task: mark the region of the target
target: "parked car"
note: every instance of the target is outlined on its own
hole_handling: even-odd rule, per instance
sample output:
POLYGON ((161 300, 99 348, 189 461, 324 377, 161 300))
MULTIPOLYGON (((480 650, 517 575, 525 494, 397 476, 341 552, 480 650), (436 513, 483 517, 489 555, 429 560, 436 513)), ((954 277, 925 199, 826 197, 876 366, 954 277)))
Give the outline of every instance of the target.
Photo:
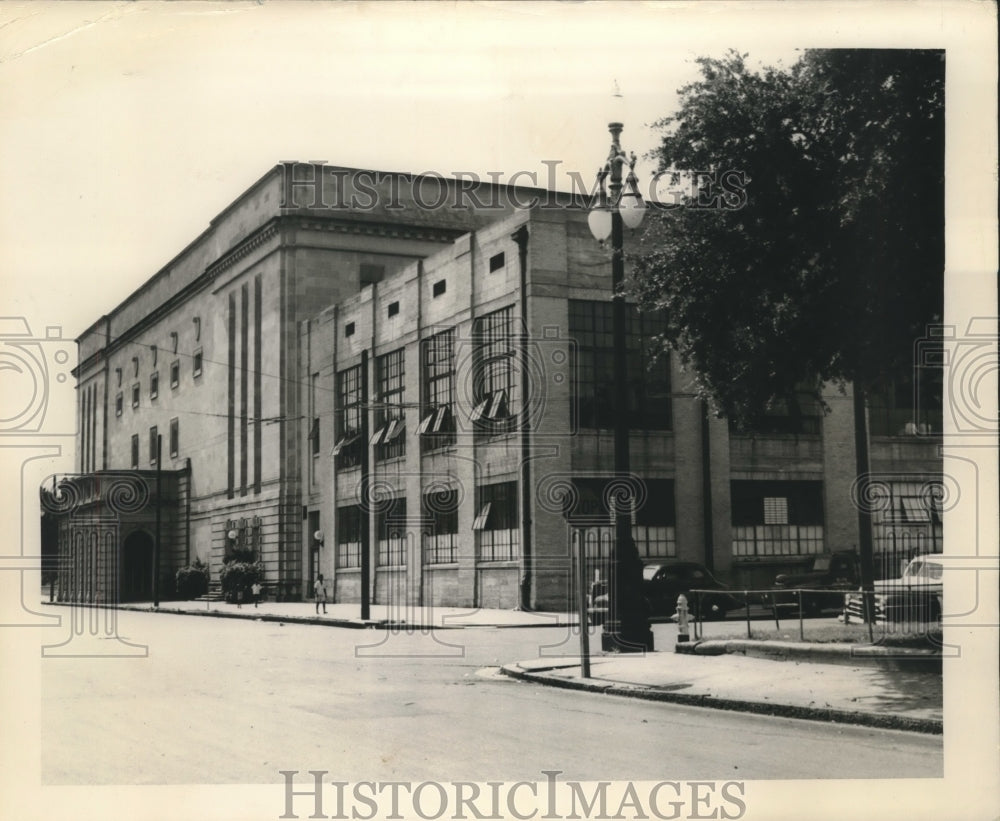
POLYGON ((687 598, 689 611, 693 617, 704 619, 723 619, 728 611, 742 608, 744 604, 727 592, 728 588, 716 579, 707 568, 698 563, 677 561, 645 565, 643 572, 643 589, 649 608, 650 615, 664 615, 671 616, 675 614, 678 596, 683 593, 687 598), (713 592, 692 594, 691 590, 705 590, 713 592))
MULTIPOLYGON (((726 592, 692 594, 691 590, 726 591, 727 587, 716 579, 703 565, 692 562, 670 562, 645 565, 643 572, 643 594, 646 600, 650 616, 675 616, 678 596, 683 593, 688 599, 689 612, 694 616, 700 611, 702 619, 722 619, 728 611, 742 608, 745 604, 726 592)), ((601 578, 590 585, 588 597, 588 618, 591 624, 602 625, 607 617, 609 606, 608 581, 601 578)))
MULTIPOLYGON (((914 557, 908 564, 900 578, 874 581, 875 622, 914 622, 934 624, 940 620, 942 612, 943 578, 948 559, 940 554, 925 554, 914 557)), ((845 595, 845 622, 864 622, 863 598, 860 589, 845 595)))
POLYGON ((777 594, 775 603, 781 607, 798 607, 800 595, 803 611, 815 616, 825 609, 834 608, 840 610, 843 605, 845 592, 856 590, 860 583, 858 555, 852 551, 839 551, 814 557, 812 568, 808 572, 779 574, 775 579, 774 588, 784 591, 802 590, 801 594, 777 594))

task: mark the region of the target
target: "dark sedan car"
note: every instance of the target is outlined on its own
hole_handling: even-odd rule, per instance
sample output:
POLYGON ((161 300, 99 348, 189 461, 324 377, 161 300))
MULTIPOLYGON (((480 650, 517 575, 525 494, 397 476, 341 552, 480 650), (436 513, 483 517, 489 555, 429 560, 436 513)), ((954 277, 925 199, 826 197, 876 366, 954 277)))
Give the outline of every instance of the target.
POLYGON ((702 564, 679 561, 646 565, 643 570, 643 591, 649 606, 650 615, 671 616, 676 612, 677 597, 682 593, 687 597, 689 613, 703 619, 724 618, 728 611, 742 608, 743 604, 727 592, 727 587, 716 579, 702 564), (691 590, 706 590, 710 592, 692 594, 691 590))

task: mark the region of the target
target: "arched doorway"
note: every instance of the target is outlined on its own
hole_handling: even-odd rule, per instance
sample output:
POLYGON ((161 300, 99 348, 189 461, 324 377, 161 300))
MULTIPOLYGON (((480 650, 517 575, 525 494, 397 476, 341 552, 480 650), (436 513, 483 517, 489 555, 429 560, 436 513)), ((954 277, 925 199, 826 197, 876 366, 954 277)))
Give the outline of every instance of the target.
POLYGON ((152 601, 153 538, 145 531, 135 531, 126 538, 123 547, 123 553, 120 600, 124 602, 133 601, 152 601))

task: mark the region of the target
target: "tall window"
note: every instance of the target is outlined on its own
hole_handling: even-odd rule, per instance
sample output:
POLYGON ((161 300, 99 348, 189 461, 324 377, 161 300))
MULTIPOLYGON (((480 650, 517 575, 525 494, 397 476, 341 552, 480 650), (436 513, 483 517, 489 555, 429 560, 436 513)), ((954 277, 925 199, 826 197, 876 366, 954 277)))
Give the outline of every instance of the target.
POLYGON ((155 465, 157 460, 158 429, 155 425, 149 428, 149 461, 151 465, 155 465))
POLYGON ((405 415, 402 407, 405 387, 404 349, 399 349, 376 358, 376 381, 379 405, 376 413, 375 430, 369 443, 376 446, 376 460, 383 460, 403 456, 405 452, 405 415))
POLYGON ((155 371, 150 374, 150 382, 149 391, 151 399, 156 399, 158 396, 158 372, 155 371))
POLYGON ((366 445, 360 439, 362 424, 362 371, 359 365, 338 372, 336 379, 337 401, 337 438, 333 451, 338 469, 354 467, 360 464, 362 453, 360 449, 366 445))
POLYGON ((405 497, 397 497, 377 514, 377 563, 380 567, 405 565, 405 551, 407 539, 407 514, 405 497))
MULTIPOLYGON (((569 334, 576 341, 573 394, 574 429, 611 429, 614 425, 614 382, 613 303, 605 301, 569 300, 569 334)), ((636 430, 670 430, 672 426, 670 391, 669 362, 665 355, 656 355, 653 337, 664 332, 665 324, 660 315, 639 313, 631 304, 627 309, 626 335, 627 377, 627 394, 629 413, 629 428, 636 430)))
POLYGON ((474 324, 473 335, 476 357, 473 384, 475 406, 470 417, 477 431, 487 433, 497 433, 510 430, 513 424, 513 409, 515 405, 515 370, 516 366, 513 307, 508 307, 477 318, 474 324))
POLYGON ((314 459, 319 456, 320 450, 320 419, 317 417, 313 417, 311 423, 309 436, 310 442, 310 448, 311 454, 314 459))
POLYGON ((429 450, 455 443, 454 408, 455 355, 455 329, 448 329, 422 341, 424 392, 425 402, 418 431, 425 447, 429 450))
MULTIPOLYGON (((943 368, 938 363, 917 367, 915 375, 903 375, 878 390, 873 390, 869 397, 869 421, 871 434, 877 436, 895 436, 940 434, 942 430, 943 384, 943 368)), ((938 354, 943 357, 943 351, 938 354)))
POLYGON ((175 417, 170 420, 169 427, 169 452, 171 457, 174 458, 178 456, 179 450, 179 419, 175 417))
POLYGON ((351 568, 360 567, 361 561, 362 526, 364 521, 363 512, 360 506, 354 505, 337 508, 336 541, 336 559, 338 568, 351 568))
POLYGON ((171 388, 177 388, 179 384, 180 368, 180 364, 179 360, 175 360, 171 363, 169 372, 170 376, 170 384, 171 388))
POLYGON ((663 558, 676 556, 674 485, 672 480, 656 479, 649 479, 645 481, 646 498, 645 503, 635 512, 632 528, 633 536, 640 556, 644 558, 663 558))
POLYGON ((505 482, 485 485, 479 487, 479 509, 473 528, 479 535, 479 557, 481 561, 495 561, 516 559, 520 556, 517 482, 505 482))
POLYGON ((457 490, 443 490, 422 496, 423 515, 429 524, 428 531, 423 534, 423 560, 425 564, 453 563, 457 561, 458 503, 457 490))
POLYGON ((786 399, 775 400, 750 426, 750 432, 769 434, 819 435, 821 430, 823 411, 812 387, 803 384, 795 393, 786 399))
POLYGON ((140 440, 138 434, 133 434, 131 438, 131 465, 132 469, 139 469, 140 453, 140 440))
POLYGON ((792 555, 806 555, 822 553, 824 549, 823 530, 822 481, 732 481, 731 486, 733 555, 739 558, 792 555))
POLYGON ((320 420, 317 408, 317 389, 319 377, 318 372, 311 375, 309 390, 309 411, 311 419, 309 432, 310 450, 312 458, 309 470, 310 486, 315 487, 317 480, 317 472, 319 459, 321 438, 320 431, 320 420))
MULTIPOLYGON (((640 556, 645 559, 656 559, 677 557, 675 525, 674 482, 668 479, 643 479, 645 501, 638 509, 631 512, 631 532, 640 556)), ((592 478, 576 478, 572 481, 576 489, 573 506, 566 511, 566 516, 573 528, 573 539, 583 539, 587 549, 588 562, 596 568, 609 558, 609 546, 614 542, 614 528, 606 497, 608 479, 596 477, 592 478)))

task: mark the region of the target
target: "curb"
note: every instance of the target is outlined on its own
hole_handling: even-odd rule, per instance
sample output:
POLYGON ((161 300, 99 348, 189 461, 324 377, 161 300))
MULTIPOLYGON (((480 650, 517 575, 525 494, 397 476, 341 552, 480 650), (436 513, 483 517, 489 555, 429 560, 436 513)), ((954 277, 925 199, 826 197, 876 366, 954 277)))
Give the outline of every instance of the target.
POLYGON ((563 678, 546 673, 553 667, 530 672, 516 663, 500 666, 501 673, 515 679, 548 686, 647 700, 781 717, 824 721, 931 734, 943 734, 943 721, 892 715, 782 704, 773 704, 746 700, 717 698, 710 695, 696 695, 672 691, 667 688, 621 683, 605 680, 586 680, 579 678, 563 678))
POLYGON ((303 615, 282 615, 254 612, 252 607, 246 611, 195 610, 164 606, 159 607, 118 604, 114 605, 72 602, 53 602, 42 600, 42 606, 55 606, 111 609, 143 613, 163 613, 175 615, 239 619, 258 621, 314 625, 352 629, 397 630, 405 629, 424 631, 439 630, 492 629, 518 629, 556 627, 565 628, 570 625, 563 623, 500 624, 484 623, 430 625, 423 623, 377 619, 364 620, 303 615))
POLYGON ((318 616, 280 616, 275 614, 230 612, 214 610, 190 610, 166 606, 155 607, 146 607, 123 604, 113 605, 102 605, 87 603, 65 602, 42 602, 43 605, 54 606, 112 609, 140 613, 183 615, 218 618, 239 619, 255 621, 308 624, 356 629, 379 628, 388 629, 398 625, 386 620, 378 620, 322 619, 318 616))
POLYGON ((917 671, 921 667, 933 672, 940 672, 942 660, 941 653, 930 649, 897 647, 873 645, 857 645, 764 641, 748 639, 705 639, 687 643, 678 643, 675 648, 676 653, 692 655, 714 655, 733 654, 777 660, 802 660, 833 664, 844 664, 853 665, 874 663, 884 667, 917 671))

